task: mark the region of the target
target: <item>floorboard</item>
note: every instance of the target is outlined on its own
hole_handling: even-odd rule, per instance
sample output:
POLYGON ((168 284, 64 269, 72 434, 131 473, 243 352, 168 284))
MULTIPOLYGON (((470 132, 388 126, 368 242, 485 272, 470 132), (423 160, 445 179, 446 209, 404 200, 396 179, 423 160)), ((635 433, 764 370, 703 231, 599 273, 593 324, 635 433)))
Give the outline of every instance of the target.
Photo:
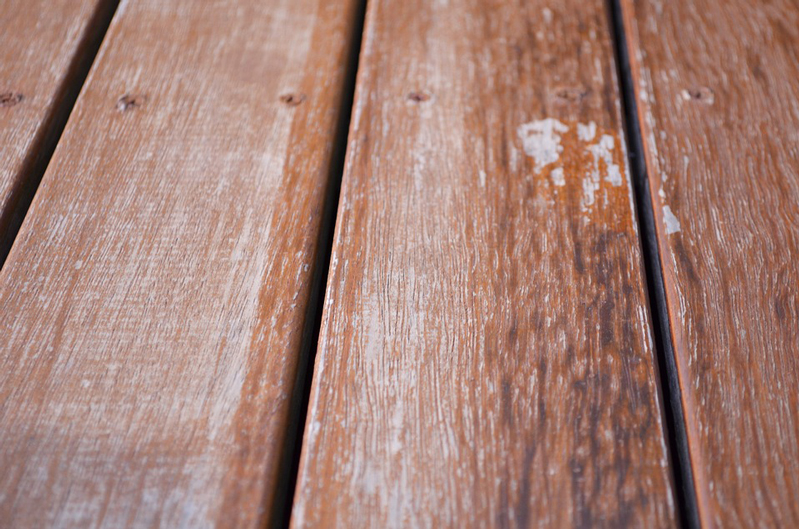
POLYGON ((799 527, 799 298, 796 287, 799 282, 799 106, 799 5, 793 1, 749 2, 742 0, 710 0, 700 3, 621 0, 622 5, 653 202, 674 348, 684 406, 688 440, 701 520, 705 527, 799 527))
POLYGON ((66 120, 115 7, 115 2, 110 0, 5 0, 0 17, 0 267, 8 251, 66 120))
POLYGON ((368 10, 329 280, 292 522, 294 527, 524 527, 605 526, 670 527, 676 524, 639 240, 629 178, 608 12, 602 2, 452 0, 445 2, 371 0, 368 10))
POLYGON ((320 229, 347 82, 347 67, 360 9, 356 1, 290 0, 123 0, 0 276, 0 490, 0 520, 12 527, 261 527, 273 518, 288 450, 286 438, 307 332, 320 229))

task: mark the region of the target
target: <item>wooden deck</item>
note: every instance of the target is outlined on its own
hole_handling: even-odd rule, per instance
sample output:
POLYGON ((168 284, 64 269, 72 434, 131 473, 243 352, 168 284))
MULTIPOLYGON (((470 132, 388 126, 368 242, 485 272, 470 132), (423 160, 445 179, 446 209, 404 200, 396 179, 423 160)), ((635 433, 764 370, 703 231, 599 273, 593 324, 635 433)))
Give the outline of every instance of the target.
POLYGON ((799 5, 789 0, 671 0, 6 0, 0 13, 0 528, 79 527, 799 527, 799 5))

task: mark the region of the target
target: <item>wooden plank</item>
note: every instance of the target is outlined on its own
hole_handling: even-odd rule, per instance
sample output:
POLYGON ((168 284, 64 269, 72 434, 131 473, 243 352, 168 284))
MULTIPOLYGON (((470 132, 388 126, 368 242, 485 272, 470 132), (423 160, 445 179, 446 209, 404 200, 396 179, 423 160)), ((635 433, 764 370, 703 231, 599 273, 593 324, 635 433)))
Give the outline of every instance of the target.
POLYGON ((675 519, 639 245, 627 169, 618 89, 607 13, 599 2, 453 0, 446 2, 370 0, 324 315, 292 522, 294 527, 336 527, 674 526, 675 519))
POLYGON ((263 526, 282 505, 276 504, 281 468, 289 464, 286 436, 315 271, 319 230, 359 6, 353 1, 331 3, 321 0, 215 0, 123 0, 0 278, 0 520, 12 527, 153 526, 176 527, 263 526))
POLYGON ((702 3, 623 0, 622 4, 640 115, 674 345, 686 417, 688 439, 701 519, 706 527, 797 527, 799 522, 799 284, 799 134, 796 126, 799 116, 799 5, 789 0, 762 2, 711 0, 702 3))
POLYGON ((58 137, 63 127, 86 72, 112 15, 115 2, 107 0, 5 0, 0 11, 0 266, 5 257, 58 137))

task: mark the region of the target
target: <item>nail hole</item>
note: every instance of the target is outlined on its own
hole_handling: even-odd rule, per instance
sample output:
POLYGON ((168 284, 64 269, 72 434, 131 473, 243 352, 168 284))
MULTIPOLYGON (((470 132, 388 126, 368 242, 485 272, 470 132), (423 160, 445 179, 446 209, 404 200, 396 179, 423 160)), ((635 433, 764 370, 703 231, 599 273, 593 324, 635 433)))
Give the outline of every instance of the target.
POLYGON ((125 112, 136 108, 141 106, 147 101, 147 97, 143 95, 138 95, 126 94, 118 100, 116 105, 117 109, 121 112, 125 112))
POLYGON ((714 92, 710 88, 704 87, 696 88, 682 90, 681 95, 684 100, 689 101, 694 101, 710 105, 714 102, 714 92))
POLYGON ((291 107, 295 107, 302 103, 307 97, 303 94, 296 94, 291 93, 285 94, 280 96, 280 101, 291 107))
POLYGON ((24 98, 23 94, 19 93, 11 92, 7 92, 3 93, 0 93, 0 107, 12 107, 16 105, 21 102, 24 98))
POLYGON ((554 96, 559 102, 566 103, 578 103, 584 99, 588 94, 588 90, 583 87, 563 87, 556 89, 554 96))
POLYGON ((408 99, 413 102, 418 103, 424 102, 430 100, 431 96, 425 92, 414 91, 408 94, 408 99))

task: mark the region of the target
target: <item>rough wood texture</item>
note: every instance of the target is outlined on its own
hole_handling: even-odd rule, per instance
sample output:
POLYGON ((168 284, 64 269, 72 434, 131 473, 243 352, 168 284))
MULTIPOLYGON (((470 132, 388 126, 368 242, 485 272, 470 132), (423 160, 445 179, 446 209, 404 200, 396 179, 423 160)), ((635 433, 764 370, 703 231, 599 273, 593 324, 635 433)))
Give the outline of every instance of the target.
POLYGON ((606 526, 665 527, 675 523, 641 262, 629 184, 608 18, 602 3, 580 1, 370 0, 331 270, 292 524, 296 527, 521 527, 606 526))
POLYGON ((315 263, 318 232, 357 10, 355 1, 293 0, 194 1, 123 0, 0 278, 0 520, 11 527, 161 526, 165 527, 262 526, 272 510, 315 263))
POLYGON ((113 8, 113 2, 106 0, 4 0, 0 9, 0 266, 24 213, 19 209, 27 205, 70 110, 70 105, 79 89, 79 82, 92 58, 92 53, 101 38, 113 8))
POLYGON ((799 266, 799 56, 799 5, 792 1, 707 0, 700 6, 688 1, 622 0, 638 100, 674 342, 685 409, 689 443, 701 519, 706 527, 799 527, 799 266))

